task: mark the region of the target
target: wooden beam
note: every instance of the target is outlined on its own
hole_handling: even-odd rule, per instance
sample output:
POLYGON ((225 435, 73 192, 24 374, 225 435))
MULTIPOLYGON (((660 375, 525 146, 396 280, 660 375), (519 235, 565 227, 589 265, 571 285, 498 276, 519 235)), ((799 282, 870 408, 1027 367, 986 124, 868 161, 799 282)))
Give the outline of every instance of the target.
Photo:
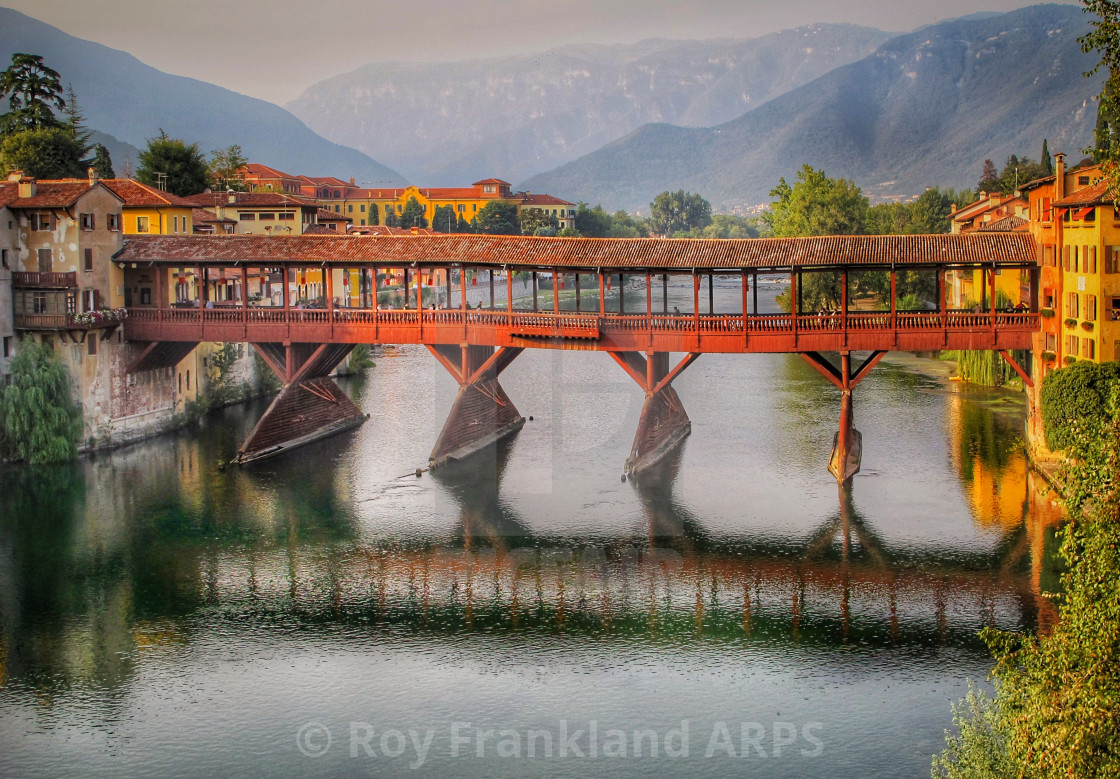
POLYGON ((664 377, 650 390, 653 395, 661 391, 667 386, 699 357, 701 353, 697 352, 690 352, 664 377))
POLYGON ((499 347, 494 352, 485 362, 470 374, 467 383, 471 384, 475 383, 490 371, 495 378, 502 373, 524 349, 524 347, 499 347))
POLYGON ((858 385, 870 372, 878 363, 886 353, 885 351, 874 351, 868 357, 851 376, 847 387, 851 389, 858 385))
POLYGON ((1015 360, 1007 350, 999 350, 999 353, 1008 364, 1012 367, 1022 380, 1027 387, 1034 387, 1034 381, 1015 360))
POLYGON ((456 358, 461 357, 458 353, 458 347, 454 347, 445 345, 438 345, 426 344, 425 346, 460 384, 466 384, 467 380, 463 373, 461 365, 456 364, 456 358))
POLYGON ((844 389, 844 379, 839 370, 821 355, 817 352, 803 352, 799 354, 805 361, 839 389, 844 389))
POLYGON ((645 390, 649 389, 647 385, 646 376, 646 360, 640 353, 634 352, 619 352, 611 351, 607 353, 635 380, 635 382, 645 390))

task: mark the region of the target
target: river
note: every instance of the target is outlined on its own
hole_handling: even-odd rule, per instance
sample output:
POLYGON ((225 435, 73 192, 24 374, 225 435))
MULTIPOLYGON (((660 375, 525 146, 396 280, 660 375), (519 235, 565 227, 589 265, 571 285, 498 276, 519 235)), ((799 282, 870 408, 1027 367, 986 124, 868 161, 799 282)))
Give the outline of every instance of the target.
POLYGON ((515 437, 469 460, 417 478, 458 388, 426 350, 386 349, 366 375, 340 382, 370 418, 360 429, 250 467, 222 469, 263 409, 262 403, 218 411, 191 429, 54 469, 7 468, 0 497, 0 773, 7 775, 516 775, 881 776, 926 775, 970 678, 982 684, 992 663, 976 633, 986 625, 1030 631, 1053 620, 1053 608, 1038 593, 1058 586, 1052 562, 1058 509, 1028 469, 1021 451, 1023 397, 948 381, 945 363, 890 354, 855 391, 855 421, 864 441, 863 467, 848 490, 839 490, 826 465, 839 413, 838 392, 803 361, 792 355, 703 356, 673 383, 693 421, 691 437, 656 469, 628 482, 621 478, 643 399, 636 385, 603 353, 526 350, 503 375, 502 385, 529 422, 515 437))

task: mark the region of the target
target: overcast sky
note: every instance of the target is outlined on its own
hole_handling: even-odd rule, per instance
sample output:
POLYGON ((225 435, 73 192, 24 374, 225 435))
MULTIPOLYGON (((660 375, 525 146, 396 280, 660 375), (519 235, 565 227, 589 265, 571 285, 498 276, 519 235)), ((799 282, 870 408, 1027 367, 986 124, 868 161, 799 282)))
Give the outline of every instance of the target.
POLYGON ((897 32, 979 11, 1006 11, 1033 4, 1028 0, 827 0, 401 0, 329 0, 323 3, 306 0, 39 0, 0 0, 2 4, 48 23, 72 35, 122 50, 165 72, 192 77, 281 104, 296 97, 312 83, 374 61, 447 61, 538 51, 566 43, 634 42, 647 38, 749 38, 814 22, 847 22, 897 32))

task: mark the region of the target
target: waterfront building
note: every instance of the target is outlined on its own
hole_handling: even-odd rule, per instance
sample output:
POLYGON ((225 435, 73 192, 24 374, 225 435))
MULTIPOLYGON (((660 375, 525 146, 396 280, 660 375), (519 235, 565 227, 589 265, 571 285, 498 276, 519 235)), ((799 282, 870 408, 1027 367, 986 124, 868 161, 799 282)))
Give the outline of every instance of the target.
MULTIPOLYGON (((963 234, 981 232, 1022 232, 1029 230, 1027 217, 1028 201, 1017 193, 1012 196, 982 192, 977 200, 950 213, 950 234, 963 234)), ((989 307, 987 299, 990 292, 990 281, 985 281, 985 272, 977 269, 965 270, 950 270, 946 272, 947 298, 950 307, 961 309, 978 306, 984 311, 989 307)), ((1006 273, 997 268, 995 282, 996 296, 1013 306, 1024 300, 1023 294, 1029 290, 1029 280, 1024 272, 1006 273)))
MULTIPOLYGON (((170 427, 174 416, 197 394, 199 374, 195 353, 184 354, 177 362, 157 370, 130 372, 140 348, 124 341, 120 326, 126 305, 156 304, 155 274, 138 268, 126 285, 124 268, 112 260, 122 246, 124 199, 96 177, 41 182, 16 173, 0 184, 0 259, 7 262, 10 274, 11 334, 4 339, 4 354, 12 358, 26 341, 51 346, 68 372, 83 416, 82 448, 113 445, 140 438, 170 427)), ((7 332, 1 319, 0 332, 7 332)))

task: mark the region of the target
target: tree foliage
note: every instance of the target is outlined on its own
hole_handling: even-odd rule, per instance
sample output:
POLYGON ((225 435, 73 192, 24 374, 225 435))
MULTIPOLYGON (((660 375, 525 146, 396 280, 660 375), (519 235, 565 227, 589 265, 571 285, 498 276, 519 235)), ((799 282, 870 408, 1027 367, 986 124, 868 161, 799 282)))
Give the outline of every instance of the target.
POLYGON ((0 388, 0 453, 4 458, 22 460, 34 465, 71 460, 77 455, 76 443, 81 432, 81 410, 72 399, 69 375, 50 347, 25 341, 11 363, 11 380, 8 386, 0 388))
POLYGON ((527 208, 521 210, 520 219, 521 234, 528 235, 537 235, 554 236, 558 230, 559 224, 558 218, 554 215, 546 212, 540 208, 527 208))
POLYGON ((97 143, 93 148, 94 155, 91 164, 99 178, 107 179, 111 179, 116 177, 109 151, 103 144, 97 143))
POLYGON ((452 233, 457 232, 456 228, 458 223, 458 219, 455 209, 452 205, 436 206, 434 212, 431 226, 434 231, 446 233, 452 233))
POLYGON ((968 191, 958 192, 951 190, 943 191, 936 187, 929 188, 912 203, 883 203, 870 207, 868 211, 867 233, 880 235, 895 234, 939 234, 949 232, 950 227, 949 218, 953 205, 965 205, 973 199, 974 193, 968 191))
POLYGON ((84 148, 68 128, 54 127, 45 129, 27 130, 7 135, 0 144, 0 166, 7 170, 22 170, 25 175, 41 179, 80 178, 86 175, 86 168, 83 164, 84 148))
POLYGON ((1077 361, 1071 365, 1049 373, 1043 381, 1040 393, 1040 409, 1046 433, 1047 445, 1053 451, 1065 449, 1073 443, 1075 426, 1089 420, 1102 418, 1112 387, 1120 385, 1120 362, 1097 363, 1086 361, 1077 361))
POLYGON ((64 111, 66 107, 59 73, 44 64, 42 56, 23 53, 13 53, 11 65, 0 75, 0 94, 8 95, 9 111, 0 116, 0 137, 26 130, 37 130, 61 127, 62 123, 55 115, 54 110, 64 111))
POLYGON ((235 144, 223 149, 212 150, 207 166, 212 187, 218 191, 227 190, 246 191, 245 177, 246 167, 249 162, 239 145, 235 144))
POLYGON ((473 220, 473 227, 475 232, 486 234, 519 235, 521 231, 518 216, 518 210, 515 204, 499 200, 492 200, 480 209, 473 220))
POLYGON ((399 216, 399 227, 409 229, 413 227, 425 228, 429 225, 425 214, 426 209, 418 200, 415 196, 411 196, 405 204, 399 216))
POLYGON ((665 191, 656 196, 650 204, 650 215, 649 226, 654 233, 662 235, 672 235, 678 232, 704 228, 712 223, 712 211, 710 203, 698 194, 679 191, 675 192, 665 191))
POLYGON ((1089 22, 1093 29, 1078 39, 1083 52, 1096 53, 1099 57, 1098 63, 1085 76, 1091 76, 1103 69, 1108 72, 1098 105, 1098 116, 1092 152, 1095 161, 1101 163, 1104 171, 1109 177, 1114 191, 1120 190, 1120 111, 1120 5, 1113 0, 1082 0, 1086 12, 1097 17, 1089 22))
POLYGON ((140 166, 136 174, 139 181, 150 186, 164 186, 165 190, 179 196, 189 196, 203 192, 210 183, 210 172, 197 144, 188 144, 180 139, 171 138, 162 129, 157 137, 149 139, 146 147, 139 155, 140 166))
POLYGON ((769 195, 775 199, 762 217, 772 235, 780 237, 865 234, 867 224, 868 200, 851 180, 828 178, 825 173, 805 164, 797 174, 797 181, 791 186, 783 177, 769 195))

